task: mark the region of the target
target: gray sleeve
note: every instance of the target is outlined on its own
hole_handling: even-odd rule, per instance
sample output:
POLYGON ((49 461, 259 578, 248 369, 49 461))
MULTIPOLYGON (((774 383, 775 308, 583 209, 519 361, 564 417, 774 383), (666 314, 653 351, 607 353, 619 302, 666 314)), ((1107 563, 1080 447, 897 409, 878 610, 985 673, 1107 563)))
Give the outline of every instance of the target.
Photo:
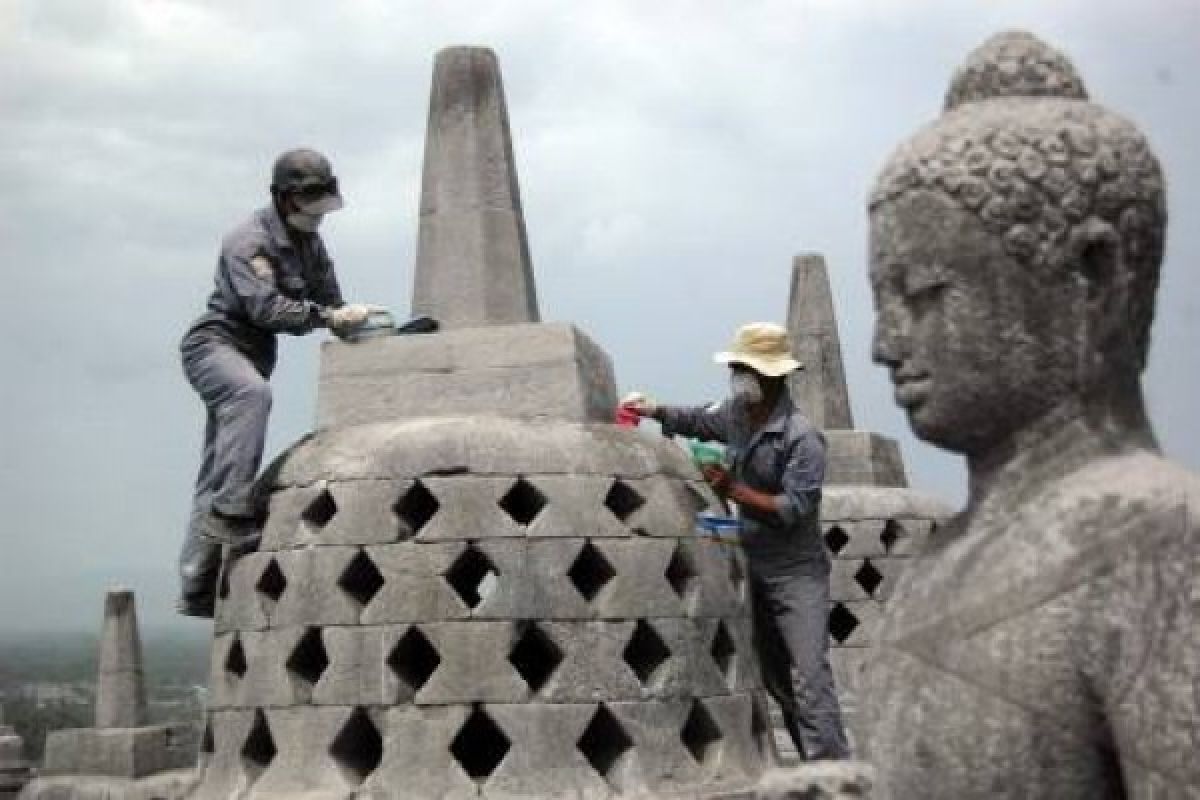
POLYGON ((317 255, 320 268, 320 275, 317 285, 313 288, 312 298, 315 303, 328 308, 338 308, 345 304, 336 275, 333 263, 322 240, 318 240, 317 255))
POLYGON ((688 436, 704 440, 728 443, 729 433, 729 413, 726 402, 707 406, 686 407, 660 406, 658 410, 658 417, 663 426, 663 433, 668 436, 679 435, 688 436))
POLYGON ((221 265, 245 315, 255 325, 268 331, 302 334, 311 331, 319 321, 316 304, 305 300, 293 300, 280 292, 269 269, 264 269, 261 260, 267 258, 253 241, 231 243, 222 249, 221 265))
POLYGON ((816 511, 820 501, 825 469, 825 445, 822 435, 816 430, 809 428, 798 435, 789 443, 788 456, 781 482, 781 492, 778 496, 777 512, 784 523, 790 525, 816 511))

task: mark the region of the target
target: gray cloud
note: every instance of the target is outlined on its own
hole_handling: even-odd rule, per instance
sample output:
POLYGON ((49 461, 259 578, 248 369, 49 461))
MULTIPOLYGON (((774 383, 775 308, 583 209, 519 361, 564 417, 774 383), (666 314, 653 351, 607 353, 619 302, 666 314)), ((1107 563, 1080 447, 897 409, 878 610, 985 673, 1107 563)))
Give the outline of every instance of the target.
MULTIPOLYGON (((201 409, 178 372, 176 340, 203 304, 221 234, 265 198, 266 173, 276 152, 302 142, 329 152, 343 180, 350 206, 328 222, 327 239, 351 296, 407 308, 430 65, 437 48, 460 42, 493 46, 503 65, 543 316, 577 321, 614 355, 622 388, 643 387, 664 398, 705 400, 721 392, 724 376, 708 359, 742 320, 784 316, 791 256, 806 249, 824 252, 830 264, 858 425, 900 437, 915 484, 956 501, 964 494, 958 460, 913 441, 868 353, 872 315, 865 276, 864 193, 893 145, 937 112, 951 69, 983 38, 1004 27, 1027 27, 1059 44, 1077 61, 1094 96, 1138 121, 1154 140, 1170 177, 1173 224, 1147 385, 1152 412, 1169 453, 1200 466, 1200 433, 1192 418, 1200 393, 1192 348, 1200 328, 1192 266, 1200 257, 1200 235, 1188 223, 1200 210, 1195 34, 1200 11, 1189 1, 1117 4, 922 0, 639 3, 304 1, 222 4, 168 0, 14 0, 0 7, 0 183, 0 248, 9 301, 0 317, 0 441, 6 456, 0 469, 0 628, 93 625, 104 584, 130 582, 143 593, 143 614, 151 624, 168 622, 173 573, 200 437, 201 409)), ((312 419, 317 344, 310 338, 285 342, 269 447, 277 450, 307 430, 312 419)))

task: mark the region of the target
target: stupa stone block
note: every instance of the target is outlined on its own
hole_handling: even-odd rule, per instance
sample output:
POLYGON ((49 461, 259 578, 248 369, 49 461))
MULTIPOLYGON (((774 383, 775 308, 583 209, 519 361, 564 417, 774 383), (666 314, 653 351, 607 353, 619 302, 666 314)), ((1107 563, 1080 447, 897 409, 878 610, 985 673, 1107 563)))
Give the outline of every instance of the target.
POLYGON ((405 416, 420 417, 499 414, 530 418, 549 418, 573 421, 609 421, 616 401, 611 362, 606 354, 573 326, 561 324, 499 326, 409 337, 384 337, 357 343, 327 342, 323 347, 317 418, 317 428, 362 424, 405 416))

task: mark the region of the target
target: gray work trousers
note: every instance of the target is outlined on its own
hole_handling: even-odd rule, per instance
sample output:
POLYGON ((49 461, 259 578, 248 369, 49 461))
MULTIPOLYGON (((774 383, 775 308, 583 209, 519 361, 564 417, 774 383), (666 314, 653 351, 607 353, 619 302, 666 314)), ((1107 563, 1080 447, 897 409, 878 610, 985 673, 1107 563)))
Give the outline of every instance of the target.
POLYGON ((231 345, 216 338, 192 335, 186 338, 181 349, 185 376, 204 403, 207 412, 202 459, 194 490, 193 504, 179 562, 183 594, 188 595, 212 593, 220 567, 221 545, 201 535, 204 518, 212 510, 233 516, 251 517, 256 514, 254 483, 262 458, 271 403, 271 392, 268 380, 271 363, 257 364, 231 345))
POLYGON ((786 568, 757 569, 751 560, 750 569, 755 645, 760 661, 765 687, 779 705, 787 728, 799 754, 805 760, 847 758, 849 753, 828 655, 829 639, 828 624, 830 593, 828 564, 819 562, 786 568))

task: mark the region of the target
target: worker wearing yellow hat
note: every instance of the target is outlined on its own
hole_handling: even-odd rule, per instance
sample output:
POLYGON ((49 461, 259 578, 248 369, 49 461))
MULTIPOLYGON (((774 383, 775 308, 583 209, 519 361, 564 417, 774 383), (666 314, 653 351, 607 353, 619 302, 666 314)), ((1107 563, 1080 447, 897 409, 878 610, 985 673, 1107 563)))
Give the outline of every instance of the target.
POLYGON ((795 406, 787 387, 787 374, 804 367, 791 355, 786 329, 772 323, 751 323, 737 330, 731 348, 715 355, 715 360, 730 368, 730 395, 722 402, 707 406, 683 407, 659 405, 641 392, 630 393, 621 404, 625 410, 660 421, 665 435, 679 434, 726 444, 725 466, 704 466, 705 479, 723 496, 737 505, 743 546, 748 560, 756 642, 766 687, 778 703, 798 752, 807 760, 847 757, 848 750, 828 655, 828 622, 830 561, 820 536, 819 512, 825 469, 825 439, 795 406))

